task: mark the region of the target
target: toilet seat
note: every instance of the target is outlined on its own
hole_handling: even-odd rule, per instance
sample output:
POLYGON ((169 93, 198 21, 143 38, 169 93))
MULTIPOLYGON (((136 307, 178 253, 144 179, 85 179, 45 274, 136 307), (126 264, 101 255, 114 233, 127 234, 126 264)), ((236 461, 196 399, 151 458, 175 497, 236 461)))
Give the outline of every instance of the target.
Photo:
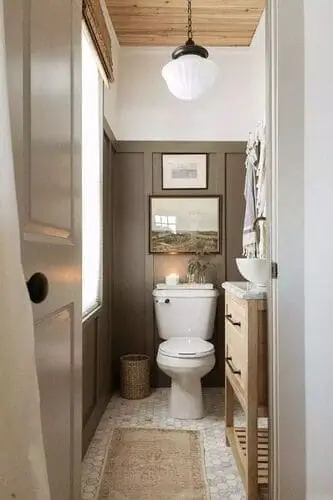
POLYGON ((168 357, 177 358, 202 358, 210 355, 214 353, 215 349, 211 343, 204 340, 200 338, 178 337, 167 340, 160 344, 159 349, 160 353, 168 357))

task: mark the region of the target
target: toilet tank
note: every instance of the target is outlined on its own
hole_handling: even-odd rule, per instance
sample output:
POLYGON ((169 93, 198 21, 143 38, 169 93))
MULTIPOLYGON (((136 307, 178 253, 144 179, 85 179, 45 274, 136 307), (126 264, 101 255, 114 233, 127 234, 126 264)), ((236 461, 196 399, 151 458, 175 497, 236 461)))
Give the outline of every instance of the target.
POLYGON ((155 314, 159 336, 164 340, 175 337, 195 337, 205 339, 210 339, 213 334, 218 294, 217 290, 213 289, 196 287, 197 288, 187 288, 183 285, 178 288, 170 289, 153 289, 153 296, 155 314))

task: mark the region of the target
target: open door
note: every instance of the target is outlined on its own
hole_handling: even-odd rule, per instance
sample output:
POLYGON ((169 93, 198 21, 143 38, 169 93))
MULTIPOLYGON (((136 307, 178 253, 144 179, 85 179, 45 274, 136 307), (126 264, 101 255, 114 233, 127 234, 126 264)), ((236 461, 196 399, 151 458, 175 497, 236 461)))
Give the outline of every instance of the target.
POLYGON ((58 0, 52 3, 41 0, 5 0, 5 18, 7 45, 9 86, 13 144, 21 233, 23 264, 26 280, 30 280, 30 294, 32 299, 35 324, 37 366, 40 386, 43 430, 52 500, 78 500, 80 496, 81 442, 81 239, 81 11, 80 1, 58 0))

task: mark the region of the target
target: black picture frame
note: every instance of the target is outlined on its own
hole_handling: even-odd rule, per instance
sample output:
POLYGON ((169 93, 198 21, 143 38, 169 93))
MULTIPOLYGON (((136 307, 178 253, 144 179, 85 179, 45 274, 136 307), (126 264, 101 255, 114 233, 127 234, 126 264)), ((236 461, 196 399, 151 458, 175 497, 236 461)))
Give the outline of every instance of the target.
MULTIPOLYGON (((206 254, 222 254, 222 214, 223 204, 221 195, 204 195, 200 196, 190 195, 149 195, 149 253, 158 255, 193 254, 199 253, 200 251, 206 254), (166 201, 167 205, 172 206, 172 200, 216 200, 216 236, 214 230, 205 231, 205 230, 192 231, 190 230, 173 233, 172 223, 168 223, 170 227, 170 231, 164 229, 160 231, 153 230, 153 218, 155 210, 153 206, 154 200, 162 200, 166 201), (173 234, 177 234, 178 238, 173 238, 173 234)), ((170 213, 169 218, 175 215, 170 213)))

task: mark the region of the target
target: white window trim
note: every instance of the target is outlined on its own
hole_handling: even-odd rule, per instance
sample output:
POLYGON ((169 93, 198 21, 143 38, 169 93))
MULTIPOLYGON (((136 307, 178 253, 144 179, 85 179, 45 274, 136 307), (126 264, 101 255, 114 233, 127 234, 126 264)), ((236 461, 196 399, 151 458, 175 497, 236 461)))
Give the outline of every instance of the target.
POLYGON ((95 55, 97 65, 99 72, 99 109, 100 113, 99 128, 99 147, 100 151, 98 167, 100 171, 100 207, 101 213, 100 212, 101 229, 100 240, 101 244, 100 247, 100 270, 98 294, 96 303, 84 311, 82 309, 82 319, 85 321, 94 314, 102 307, 104 298, 103 295, 103 268, 104 270, 103 253, 104 230, 103 211, 104 202, 103 199, 103 128, 104 106, 104 80, 105 76, 94 45, 89 32, 84 21, 82 23, 82 37, 85 36, 91 48, 95 55))

